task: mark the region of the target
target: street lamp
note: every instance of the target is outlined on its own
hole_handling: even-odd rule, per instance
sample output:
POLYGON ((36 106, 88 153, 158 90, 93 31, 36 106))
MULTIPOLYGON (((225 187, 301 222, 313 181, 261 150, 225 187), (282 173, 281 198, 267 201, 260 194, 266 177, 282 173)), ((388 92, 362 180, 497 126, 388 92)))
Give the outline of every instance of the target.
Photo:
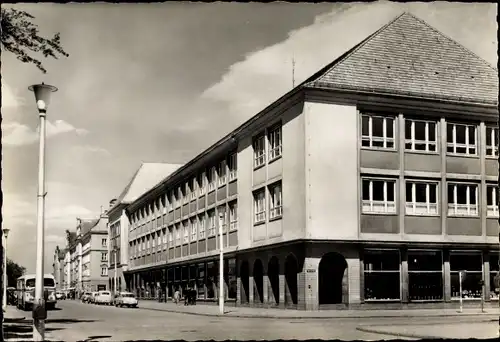
POLYGON ((3 282, 4 286, 3 291, 3 301, 2 305, 5 310, 7 306, 7 288, 8 284, 7 271, 7 240, 8 234, 10 230, 9 228, 3 228, 3 235, 5 239, 5 241, 3 249, 4 253, 3 260, 3 282))
POLYGON ((45 189, 45 156, 46 114, 50 99, 51 93, 57 91, 56 87, 48 85, 42 84, 31 85, 28 89, 34 92, 36 102, 39 114, 40 122, 39 135, 40 133, 39 150, 38 183, 37 204, 37 229, 36 252, 36 266, 35 289, 35 300, 33 306, 33 341, 43 341, 45 336, 45 321, 47 314, 45 306, 44 293, 44 224, 45 198, 46 194, 45 189))

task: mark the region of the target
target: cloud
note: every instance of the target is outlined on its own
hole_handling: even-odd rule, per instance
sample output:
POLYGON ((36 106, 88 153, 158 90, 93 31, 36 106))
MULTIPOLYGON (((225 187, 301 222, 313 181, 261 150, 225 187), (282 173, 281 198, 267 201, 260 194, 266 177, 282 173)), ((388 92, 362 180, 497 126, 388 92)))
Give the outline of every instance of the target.
POLYGON ((73 147, 75 151, 75 152, 80 153, 102 154, 103 155, 111 155, 111 153, 106 149, 98 146, 88 145, 77 145, 73 147))
POLYGON ((21 97, 17 96, 16 91, 12 90, 10 86, 4 82, 2 82, 1 87, 2 98, 1 102, 2 108, 17 108, 24 105, 25 103, 25 99, 21 97))
MULTIPOLYGON (((16 122, 2 123, 4 134, 2 141, 4 145, 19 146, 33 144, 39 140, 39 128, 32 130, 29 126, 16 122)), ((57 120, 53 123, 47 120, 46 123, 46 130, 47 138, 53 137, 65 133, 74 132, 79 136, 84 136, 89 133, 87 130, 73 127, 74 126, 63 120, 57 120)))
POLYGON ((484 36, 486 25, 477 28, 477 23, 471 20, 467 21, 469 17, 480 18, 487 16, 489 21, 497 11, 490 6, 471 6, 467 4, 458 4, 443 6, 438 4, 416 3, 399 4, 384 1, 367 4, 354 3, 341 5, 329 13, 317 16, 313 24, 290 32, 288 38, 281 42, 251 53, 243 60, 232 65, 219 81, 211 86, 202 93, 202 98, 226 104, 230 112, 244 120, 257 113, 281 96, 293 88, 292 77, 292 60, 295 60, 294 77, 296 86, 350 49, 404 11, 410 11, 454 39, 462 39, 460 43, 486 52, 487 57, 491 49, 485 50, 484 45, 490 44, 487 37, 479 47, 475 37, 484 36))

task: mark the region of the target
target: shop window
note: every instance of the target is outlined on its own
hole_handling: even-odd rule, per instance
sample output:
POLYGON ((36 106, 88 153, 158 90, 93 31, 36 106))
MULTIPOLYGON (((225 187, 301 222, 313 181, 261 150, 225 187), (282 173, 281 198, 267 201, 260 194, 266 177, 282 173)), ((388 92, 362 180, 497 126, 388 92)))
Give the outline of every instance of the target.
POLYGON ((197 286, 198 298, 204 299, 205 297, 205 274, 206 276, 205 269, 205 265, 204 263, 200 263, 199 265, 198 263, 198 275, 197 286))
POLYGON ((207 263, 207 271, 206 286, 207 294, 206 292, 206 297, 207 299, 211 299, 215 298, 215 291, 214 287, 215 283, 215 279, 217 278, 218 274, 217 269, 218 271, 218 265, 214 262, 211 262, 207 263))
POLYGON ((468 299, 481 298, 482 287, 479 282, 483 279, 482 264, 482 257, 480 252, 460 252, 456 251, 451 253, 450 257, 451 289, 451 296, 454 300, 460 298, 460 294, 459 271, 466 271, 465 275, 462 280, 462 297, 468 299))
POLYGON ((499 299, 499 295, 500 289, 499 287, 495 286, 495 277, 500 274, 499 273, 499 257, 500 251, 490 251, 489 255, 490 257, 489 266, 490 264, 490 290, 489 297, 492 299, 499 299))
POLYGON ((408 267, 409 289, 409 297, 410 301, 441 300, 443 299, 443 279, 442 264, 443 266, 442 253, 439 251, 408 251, 408 267))
POLYGON ((236 299, 237 295, 237 286, 236 265, 236 259, 232 258, 234 259, 228 259, 227 266, 228 267, 227 272, 228 293, 227 295, 229 299, 236 299))
POLYGON ((400 300, 400 258, 399 251, 395 250, 366 250, 364 254, 364 282, 365 286, 364 291, 366 301, 375 300, 389 301, 394 300, 400 300))

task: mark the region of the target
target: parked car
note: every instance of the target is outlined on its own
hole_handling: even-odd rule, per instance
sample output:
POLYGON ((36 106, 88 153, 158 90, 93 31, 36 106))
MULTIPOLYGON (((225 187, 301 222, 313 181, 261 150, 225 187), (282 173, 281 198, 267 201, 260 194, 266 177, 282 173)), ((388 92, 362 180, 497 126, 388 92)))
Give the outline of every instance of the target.
POLYGON ((122 306, 132 307, 136 308, 138 305, 138 301, 133 293, 127 292, 121 292, 115 299, 115 306, 118 307, 124 307, 122 306))
POLYGON ((66 299, 65 296, 65 294, 61 291, 56 291, 55 296, 57 300, 62 300, 66 299))
POLYGON ((81 298, 81 301, 84 303, 90 303, 91 293, 89 292, 84 292, 81 298))
POLYGON ((110 291, 100 291, 99 290, 98 295, 95 299, 95 303, 98 304, 111 305, 113 301, 113 299, 110 291))
POLYGON ((96 302, 99 295, 99 292, 92 292, 90 298, 90 303, 94 304, 98 304, 96 302))

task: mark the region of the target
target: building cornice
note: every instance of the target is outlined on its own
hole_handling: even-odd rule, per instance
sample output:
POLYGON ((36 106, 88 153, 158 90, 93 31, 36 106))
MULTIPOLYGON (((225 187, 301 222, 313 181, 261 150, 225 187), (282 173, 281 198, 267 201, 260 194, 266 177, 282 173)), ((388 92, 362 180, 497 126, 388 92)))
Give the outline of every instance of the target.
POLYGON ((496 123, 498 119, 498 106, 491 104, 486 104, 434 99, 428 98, 423 98, 400 95, 379 94, 371 92, 353 91, 327 88, 323 89, 313 88, 306 88, 305 93, 305 101, 354 105, 358 107, 374 110, 392 110, 409 114, 428 116, 441 116, 458 120, 475 121, 483 121, 492 123, 496 123))

